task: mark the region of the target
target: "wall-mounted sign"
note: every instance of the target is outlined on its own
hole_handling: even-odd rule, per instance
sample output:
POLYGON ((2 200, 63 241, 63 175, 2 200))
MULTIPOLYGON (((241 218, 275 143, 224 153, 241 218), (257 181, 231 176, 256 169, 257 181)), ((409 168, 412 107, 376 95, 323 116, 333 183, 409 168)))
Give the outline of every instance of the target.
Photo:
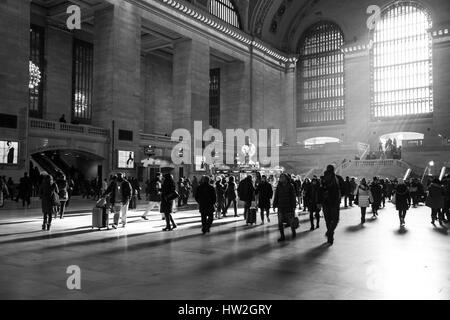
POLYGON ((17 164, 18 162, 18 142, 14 141, 6 140, 8 141, 0 140, 0 164, 17 164))
POLYGON ((133 151, 129 151, 119 150, 118 153, 118 168, 121 169, 133 169, 134 167, 134 153, 133 151))

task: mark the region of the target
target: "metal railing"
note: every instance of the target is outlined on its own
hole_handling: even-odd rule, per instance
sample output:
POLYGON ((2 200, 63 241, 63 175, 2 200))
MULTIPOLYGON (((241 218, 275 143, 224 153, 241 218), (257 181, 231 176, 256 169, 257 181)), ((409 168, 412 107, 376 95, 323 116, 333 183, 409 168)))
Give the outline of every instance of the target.
POLYGON ((29 124, 30 124, 30 128, 35 129, 55 131, 80 134, 84 135, 105 137, 109 137, 109 130, 103 128, 95 127, 84 125, 77 125, 46 120, 31 118, 29 124))

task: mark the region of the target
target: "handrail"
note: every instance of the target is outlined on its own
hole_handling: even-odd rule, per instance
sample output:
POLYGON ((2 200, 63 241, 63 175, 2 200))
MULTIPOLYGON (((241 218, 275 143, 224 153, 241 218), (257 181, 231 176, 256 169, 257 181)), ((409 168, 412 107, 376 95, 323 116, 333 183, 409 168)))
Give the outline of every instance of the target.
POLYGON ((89 135, 107 137, 109 136, 109 130, 104 128, 85 125, 77 125, 40 119, 31 118, 29 122, 30 128, 37 129, 57 131, 89 135))

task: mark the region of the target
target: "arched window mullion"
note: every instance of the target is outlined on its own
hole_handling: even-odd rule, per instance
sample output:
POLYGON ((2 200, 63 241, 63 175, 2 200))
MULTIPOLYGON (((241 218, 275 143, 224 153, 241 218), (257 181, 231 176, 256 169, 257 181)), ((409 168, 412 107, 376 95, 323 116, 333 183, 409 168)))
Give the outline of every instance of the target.
POLYGON ((381 21, 378 23, 372 36, 374 43, 371 53, 371 115, 374 120, 410 117, 426 117, 431 115, 433 110, 431 35, 429 31, 432 22, 429 14, 417 4, 401 2, 387 8, 383 13, 381 21))
POLYGON ((333 23, 327 22, 320 22, 306 31, 300 49, 299 71, 300 81, 300 100, 297 124, 302 127, 307 126, 318 126, 344 123, 345 119, 344 98, 344 81, 343 54, 341 50, 344 41, 342 32, 338 26, 333 23))
POLYGON ((209 12, 213 15, 233 26, 239 29, 241 29, 240 17, 235 5, 231 0, 209 0, 209 12))

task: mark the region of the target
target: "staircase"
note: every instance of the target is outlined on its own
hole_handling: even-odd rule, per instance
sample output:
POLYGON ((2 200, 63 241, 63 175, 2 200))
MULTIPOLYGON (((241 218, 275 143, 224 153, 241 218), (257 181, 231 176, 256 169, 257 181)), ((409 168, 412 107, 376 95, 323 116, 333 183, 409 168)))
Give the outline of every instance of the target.
POLYGON ((39 153, 36 153, 31 156, 32 158, 39 166, 41 168, 49 174, 55 177, 57 172, 62 170, 55 165, 48 157, 39 153))

